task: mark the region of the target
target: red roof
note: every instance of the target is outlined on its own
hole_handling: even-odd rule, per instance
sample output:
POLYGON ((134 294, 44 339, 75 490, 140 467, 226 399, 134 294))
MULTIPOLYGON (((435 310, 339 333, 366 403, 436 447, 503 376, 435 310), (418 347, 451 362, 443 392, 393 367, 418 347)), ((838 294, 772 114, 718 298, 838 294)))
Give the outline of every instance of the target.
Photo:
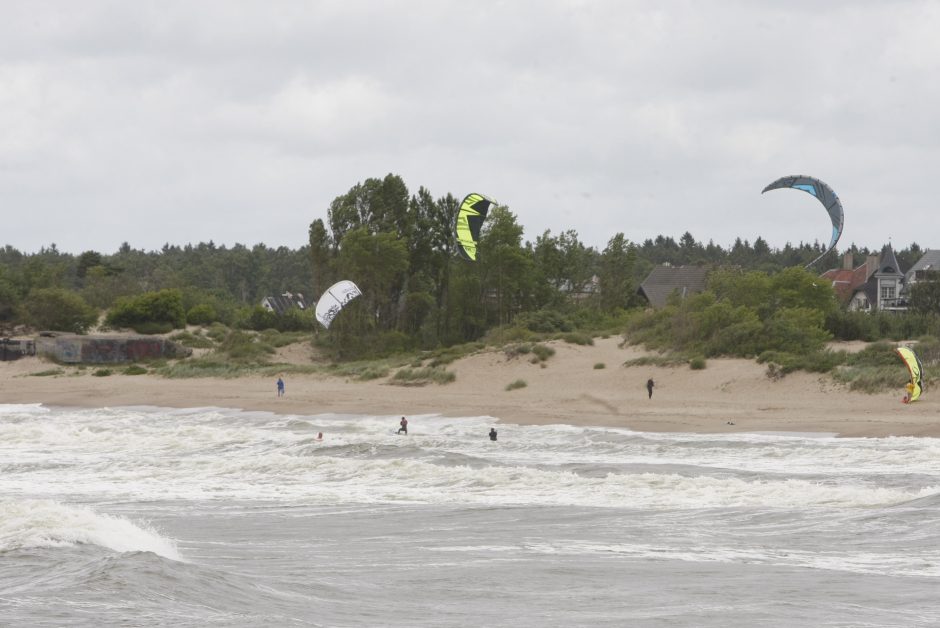
POLYGON ((831 280, 833 288, 838 298, 846 303, 852 296, 857 288, 865 284, 869 277, 867 264, 863 264, 852 270, 835 269, 824 272, 821 277, 831 280))

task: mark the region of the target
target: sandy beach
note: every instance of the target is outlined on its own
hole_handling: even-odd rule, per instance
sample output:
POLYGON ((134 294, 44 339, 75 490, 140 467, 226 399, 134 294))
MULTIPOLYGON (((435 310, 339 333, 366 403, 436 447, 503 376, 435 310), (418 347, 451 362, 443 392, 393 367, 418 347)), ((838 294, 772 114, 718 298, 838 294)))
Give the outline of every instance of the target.
MULTIPOLYGON (((595 339, 594 347, 551 342, 556 352, 543 366, 529 362, 526 356, 510 358, 501 352, 484 352, 464 358, 447 367, 456 374, 456 381, 442 385, 408 386, 392 385, 385 379, 363 382, 322 375, 287 375, 285 397, 277 397, 274 377, 172 380, 149 375, 93 377, 89 368, 81 375, 31 376, 54 365, 35 357, 0 364, 0 404, 40 403, 52 406, 109 407, 143 405, 174 407, 220 407, 309 415, 324 413, 388 415, 393 426, 399 415, 490 416, 499 421, 520 424, 558 424, 612 426, 652 432, 820 432, 851 436, 940 436, 940 405, 929 392, 914 405, 901 404, 902 390, 873 395, 852 392, 823 375, 796 373, 774 382, 765 376, 765 366, 744 359, 711 359, 703 371, 683 367, 624 367, 624 362, 646 354, 640 347, 620 347, 621 338, 595 339), (656 383, 652 399, 648 398, 645 383, 650 376, 656 383), (522 379, 527 386, 507 392, 507 384, 522 379)), ((310 361, 310 348, 301 344, 284 348, 276 360, 288 363, 310 361)))

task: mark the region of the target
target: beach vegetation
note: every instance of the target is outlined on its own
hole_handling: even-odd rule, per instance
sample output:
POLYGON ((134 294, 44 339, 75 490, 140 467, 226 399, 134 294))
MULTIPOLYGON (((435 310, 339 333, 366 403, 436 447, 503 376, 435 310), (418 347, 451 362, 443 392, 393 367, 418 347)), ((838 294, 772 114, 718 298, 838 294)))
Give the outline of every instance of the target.
POLYGON ((772 379, 778 379, 792 372, 799 370, 818 373, 826 373, 845 362, 847 354, 843 352, 837 352, 822 350, 803 354, 799 353, 783 352, 769 350, 761 353, 756 359, 759 364, 767 364, 767 376, 772 379))
POLYGON ((326 371, 330 374, 339 377, 344 377, 360 381, 368 381, 387 377, 391 372, 392 368, 388 362, 384 361, 362 361, 358 362, 340 363, 330 365, 326 371))
POLYGON ((510 391, 518 389, 527 387, 527 382, 522 379, 517 379, 512 382, 508 384, 505 388, 506 391, 510 391))
POLYGON ((136 296, 119 298, 107 314, 106 323, 113 328, 130 328, 139 333, 163 333, 185 327, 186 320, 181 291, 172 289, 159 290, 161 291, 147 292, 136 296))
POLYGON ((532 345, 528 343, 521 343, 519 344, 514 344, 506 346, 503 349, 504 354, 511 359, 521 356, 527 355, 532 352, 532 345))
POLYGON ((815 281, 813 274, 799 268, 791 268, 772 276, 762 272, 719 271, 710 274, 708 288, 705 292, 683 299, 675 297, 663 308, 643 313, 632 318, 625 334, 627 341, 661 351, 705 357, 731 356, 736 357, 753 357, 768 351, 797 354, 811 354, 821 351, 833 335, 825 327, 826 316, 837 307, 830 285, 815 281))
POLYGON ((296 331, 292 332, 282 332, 275 329, 266 329, 259 334, 258 338, 260 342, 270 345, 271 347, 278 348, 309 340, 309 335, 303 332, 296 331))
POLYGON ((203 326, 211 324, 218 320, 218 314, 213 306, 205 303, 201 303, 190 308, 186 313, 186 321, 188 325, 199 325, 203 326))
POLYGON ((571 332, 574 328, 574 324, 566 315, 559 311, 554 309, 544 308, 536 311, 524 313, 516 317, 514 321, 514 326, 526 329, 532 332, 549 334, 559 332, 571 332))
POLYGON ((453 382, 456 378, 456 374, 441 367, 431 367, 415 368, 407 367, 398 370, 392 378, 390 383, 400 385, 423 385, 429 383, 444 384, 453 382))
POLYGON ((230 330, 230 328, 221 323, 214 323, 207 329, 205 333, 207 337, 217 342, 221 342, 226 337, 230 330))
MULTIPOLYGON (((833 370, 833 376, 836 381, 848 385, 850 389, 870 393, 876 393, 894 389, 901 389, 909 380, 910 374, 896 353, 896 343, 877 342, 869 345, 864 349, 854 354, 847 354, 842 364, 833 370)), ((929 389, 929 374, 940 365, 940 340, 934 336, 924 336, 908 344, 914 350, 925 369, 925 378, 929 389)))
POLYGON ((40 371, 29 373, 30 376, 37 377, 53 377, 65 374, 65 370, 61 368, 56 368, 52 369, 48 369, 40 371))
POLYGON ((594 340, 590 335, 578 332, 570 332, 561 335, 560 338, 566 343, 585 346, 590 345, 594 345, 594 340))
POLYGON ((140 365, 134 364, 126 367, 122 372, 124 375, 128 375, 132 376, 137 375, 143 375, 148 373, 148 369, 140 365))
POLYGON ((429 359, 428 366, 444 366, 451 363, 460 358, 471 355, 485 349, 486 345, 481 342, 469 342, 442 348, 425 353, 429 359))
MULTIPOLYGON (((532 242, 524 239, 525 228, 507 206, 492 207, 480 234, 476 261, 468 263, 456 259, 452 212, 460 199, 419 186, 410 190, 400 175, 390 174, 361 180, 335 196, 322 216, 312 220, 304 246, 218 245, 212 242, 166 244, 158 250, 135 249, 125 242, 112 255, 89 250, 74 255, 49 246, 32 253, 0 248, 0 324, 6 330, 24 324, 33 330, 61 328, 65 331, 92 329, 95 322, 78 317, 51 326, 43 317, 56 308, 31 306, 28 296, 42 290, 58 290, 81 297, 91 309, 110 311, 104 325, 152 333, 182 329, 184 322, 207 327, 205 336, 221 346, 233 329, 261 337, 212 349, 227 360, 236 355, 239 368, 269 368, 270 351, 304 335, 326 359, 341 363, 419 357, 426 366, 442 366, 473 351, 476 343, 497 348, 559 340, 581 344, 593 338, 623 334, 632 343, 681 357, 680 364, 694 357, 755 357, 764 353, 816 355, 825 339, 897 341, 940 334, 935 285, 923 281, 912 294, 909 313, 854 313, 841 308, 828 283, 802 267, 824 251, 818 243, 772 249, 764 239, 737 239, 728 247, 697 241, 690 232, 631 242, 622 232, 609 235, 599 247, 585 244, 575 230, 539 233, 532 242), (712 270, 705 294, 673 298, 664 308, 649 309, 636 289, 652 269, 660 264, 709 266, 712 270), (346 278, 356 281, 363 295, 346 305, 327 330, 315 321, 313 303, 331 283, 346 278), (263 297, 304 290, 308 306, 277 315, 260 307, 263 297)), ((895 251, 901 269, 910 268, 923 252, 913 244, 895 251)), ((841 267, 839 251, 822 257, 815 269, 841 267)), ((874 251, 853 246, 850 251, 860 259, 874 251)), ((781 369, 800 360, 779 358, 781 369)), ((187 337, 193 347, 203 343, 187 337)))
POLYGON ((0 265, 0 324, 7 323, 12 323, 16 318, 16 314, 20 307, 20 298, 18 292, 12 282, 4 276, 4 268, 0 265))
POLYGON ((271 355, 275 353, 275 348, 270 344, 264 341, 260 335, 240 330, 231 330, 218 346, 217 351, 224 354, 231 360, 245 362, 266 363, 271 355))
POLYGON ((108 368, 98 368, 91 373, 92 376, 99 377, 104 377, 111 376, 113 373, 112 369, 108 368))
POLYGON ((517 344, 513 344, 503 347, 503 353, 510 359, 522 356, 531 356, 530 362, 535 363, 544 362, 555 354, 555 349, 547 345, 540 343, 521 343, 517 344))
POLYGON ((684 354, 673 352, 668 352, 655 355, 648 355, 628 360, 623 363, 624 367, 642 366, 675 367, 686 364, 690 358, 684 354))
POLYGON ((153 371, 163 377, 174 379, 184 379, 208 377, 219 378, 231 378, 254 374, 258 368, 252 365, 239 364, 219 356, 205 356, 180 361, 156 367, 153 371))
POLYGON ((97 323, 99 315, 96 309, 87 304, 79 294, 59 288, 41 288, 30 292, 24 300, 22 306, 28 319, 36 327, 44 330, 68 332, 82 334, 97 323))
POLYGON ((700 356, 696 356, 689 360, 689 366, 691 370, 702 370, 706 368, 706 359, 700 356))
POLYGON ((186 347, 195 348, 208 349, 213 348, 216 344, 211 338, 197 330, 196 332, 182 331, 169 336, 170 339, 186 347))
POLYGON ((601 362, 599 362, 594 364, 593 368, 594 370, 598 370, 605 369, 606 367, 605 363, 601 362))
POLYGON ((554 348, 547 345, 539 344, 541 343, 532 345, 531 350, 534 355, 539 361, 544 362, 546 361, 556 353, 554 348))

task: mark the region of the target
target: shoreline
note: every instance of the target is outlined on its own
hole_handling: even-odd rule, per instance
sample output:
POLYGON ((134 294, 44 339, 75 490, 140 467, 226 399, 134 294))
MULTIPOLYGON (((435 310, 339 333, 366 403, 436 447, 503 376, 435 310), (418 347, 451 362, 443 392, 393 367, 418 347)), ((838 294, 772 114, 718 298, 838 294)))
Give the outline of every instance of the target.
MULTIPOLYGON (((543 366, 530 363, 525 356, 510 358, 498 351, 479 353, 461 359, 446 367, 457 375, 454 383, 405 386, 388 384, 386 378, 363 382, 318 374, 285 374, 286 396, 276 397, 275 377, 167 379, 151 375, 95 377, 87 373, 40 377, 29 374, 49 369, 51 363, 33 357, 0 364, 0 404, 36 404, 65 407, 153 406, 175 408, 212 407, 302 415, 333 414, 388 416, 439 415, 450 417, 489 416, 500 422, 524 425, 560 424, 625 428, 640 432, 705 433, 761 432, 831 434, 856 437, 916 436, 940 437, 940 406, 928 393, 913 405, 901 404, 902 390, 872 395, 852 392, 823 375, 798 372, 773 382, 765 376, 765 368, 751 360, 725 358, 708 360, 706 368, 636 366, 624 367, 623 362, 649 354, 639 347, 619 347, 620 338, 595 339, 595 346, 570 345, 557 340, 549 343, 557 352, 543 366), (527 386, 507 392, 506 385, 521 378, 527 386), (652 399, 648 398, 645 382, 650 377, 656 382, 652 399)), ((309 360, 309 356, 289 356, 291 360, 309 360)))

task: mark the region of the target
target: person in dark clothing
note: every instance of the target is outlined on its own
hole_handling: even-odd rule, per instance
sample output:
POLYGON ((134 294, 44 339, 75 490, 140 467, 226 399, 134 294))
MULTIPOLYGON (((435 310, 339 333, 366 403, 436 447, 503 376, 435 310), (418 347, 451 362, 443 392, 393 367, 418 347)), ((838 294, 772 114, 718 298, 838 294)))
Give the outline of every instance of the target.
POLYGON ((491 441, 496 441, 497 439, 497 431, 492 426, 491 429, 489 433, 489 437, 491 441))
POLYGON ((649 398, 651 399, 653 391, 654 385, 654 381, 651 377, 646 383, 646 387, 648 391, 649 398))
POLYGON ((406 418, 402 416, 400 423, 400 427, 397 433, 401 434, 403 431, 406 436, 408 432, 407 429, 408 422, 406 418))
POLYGON ((285 395, 285 384, 282 378, 279 377, 276 382, 277 392, 278 397, 285 395))

